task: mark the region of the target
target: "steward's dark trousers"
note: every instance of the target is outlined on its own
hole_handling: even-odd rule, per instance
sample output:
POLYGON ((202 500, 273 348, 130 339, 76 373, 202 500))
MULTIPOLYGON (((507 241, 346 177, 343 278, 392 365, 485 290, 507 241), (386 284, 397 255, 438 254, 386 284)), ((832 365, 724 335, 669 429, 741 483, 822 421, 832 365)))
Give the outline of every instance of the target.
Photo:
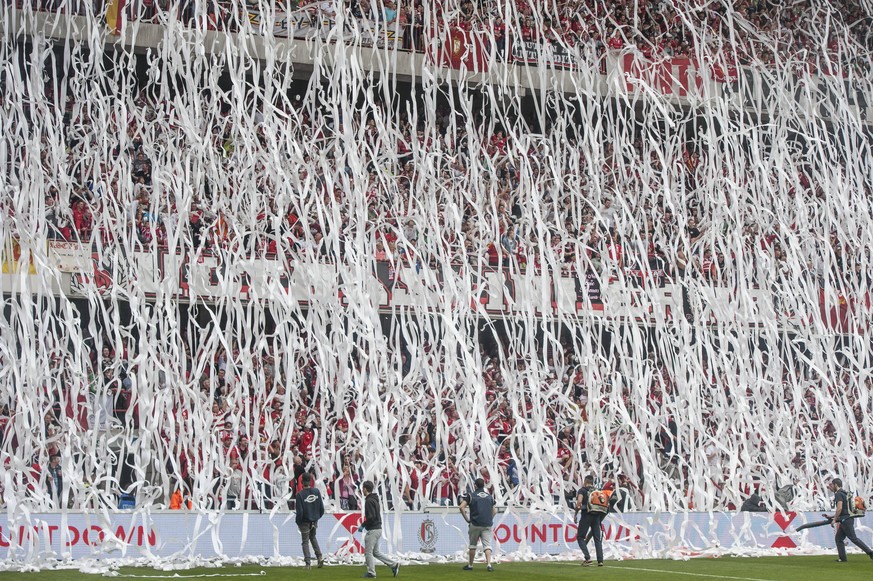
POLYGON ((849 539, 852 542, 869 556, 873 553, 867 545, 857 537, 854 527, 854 518, 849 518, 844 520, 836 526, 835 540, 838 552, 839 559, 843 561, 847 560, 845 544, 845 539, 849 539))
POLYGON ((593 513, 582 513, 577 532, 577 542, 586 560, 590 560, 590 555, 587 544, 587 538, 590 532, 594 542, 596 558, 598 563, 603 562, 602 536, 601 525, 602 519, 600 515, 593 513))
POLYGON ((309 565, 311 561, 310 544, 315 553, 316 559, 320 560, 323 557, 316 537, 317 529, 317 523, 313 522, 304 522, 299 524, 298 525, 302 539, 302 546, 305 564, 309 565))

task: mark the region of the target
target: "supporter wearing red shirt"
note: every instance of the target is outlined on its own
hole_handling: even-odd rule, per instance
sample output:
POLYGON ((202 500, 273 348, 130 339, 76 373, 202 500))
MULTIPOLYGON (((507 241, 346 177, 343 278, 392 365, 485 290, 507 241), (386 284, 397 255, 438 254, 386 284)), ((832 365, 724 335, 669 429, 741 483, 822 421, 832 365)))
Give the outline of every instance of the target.
POLYGON ((74 203, 72 214, 73 214, 73 222, 76 230, 81 240, 85 240, 90 239, 93 222, 91 212, 85 201, 80 200, 74 203))
POLYGON ((310 454, 315 438, 315 433, 311 424, 306 426, 298 441, 298 448, 300 451, 301 455, 308 457, 310 454))
POLYGON ((436 501, 442 506, 452 505, 456 500, 458 492, 458 476, 455 470, 454 464, 448 460, 446 467, 437 475, 436 497, 436 501))

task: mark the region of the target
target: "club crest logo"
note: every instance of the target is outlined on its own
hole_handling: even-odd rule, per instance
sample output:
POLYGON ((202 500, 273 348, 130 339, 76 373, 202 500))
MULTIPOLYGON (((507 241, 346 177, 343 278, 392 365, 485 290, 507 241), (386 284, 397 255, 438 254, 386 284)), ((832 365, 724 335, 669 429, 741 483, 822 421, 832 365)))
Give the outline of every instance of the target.
POLYGON ((438 536, 437 529, 434 521, 430 519, 425 519, 421 524, 419 529, 418 536, 420 543, 422 552, 427 553, 434 553, 436 543, 438 536))
POLYGON ((456 36, 452 38, 451 47, 451 52, 452 56, 456 58, 461 56, 464 52, 465 46, 460 37, 456 36))

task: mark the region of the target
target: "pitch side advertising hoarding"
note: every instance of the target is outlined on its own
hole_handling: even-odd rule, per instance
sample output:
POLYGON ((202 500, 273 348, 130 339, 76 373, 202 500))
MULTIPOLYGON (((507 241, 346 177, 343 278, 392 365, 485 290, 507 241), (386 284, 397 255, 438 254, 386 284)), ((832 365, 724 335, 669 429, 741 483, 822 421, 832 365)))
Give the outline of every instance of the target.
MULTIPOLYGON (((77 512, 32 514, 26 523, 0 519, 0 559, 26 559, 35 556, 71 559, 94 558, 180 558, 301 557, 301 545, 293 513, 201 513, 182 511, 87 513, 77 512)), ((833 548, 833 528, 825 526, 795 533, 798 525, 822 519, 818 513, 633 513, 608 515, 603 528, 607 558, 692 556, 706 552, 791 551, 833 548)), ((455 510, 435 512, 385 513, 384 548, 414 560, 462 557, 467 549, 467 525, 455 510)), ((519 554, 539 556, 569 554, 577 550, 576 527, 569 515, 523 512, 498 514, 493 531, 496 555, 505 557, 519 554)), ((363 552, 363 533, 359 533, 360 513, 326 514, 318 528, 318 538, 326 555, 345 561, 363 552)), ((870 541, 873 515, 857 520, 856 528, 860 537, 870 541)))

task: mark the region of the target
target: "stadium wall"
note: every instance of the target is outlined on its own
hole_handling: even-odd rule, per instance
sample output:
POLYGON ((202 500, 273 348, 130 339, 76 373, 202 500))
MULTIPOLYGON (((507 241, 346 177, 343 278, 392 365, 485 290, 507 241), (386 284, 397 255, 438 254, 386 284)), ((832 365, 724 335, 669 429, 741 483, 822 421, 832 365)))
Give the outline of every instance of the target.
MULTIPOLYGON (((111 513, 64 512, 32 514, 28 523, 15 523, 0 517, 0 557, 8 562, 59 559, 239 559, 243 558, 284 559, 301 557, 300 539, 292 513, 152 511, 122 511, 111 513)), ((833 528, 826 526, 795 532, 798 525, 822 519, 817 513, 640 513, 610 514, 604 524, 606 558, 684 558, 707 555, 742 554, 810 553, 833 549, 833 528)), ((467 540, 466 525, 456 510, 440 509, 436 512, 385 513, 384 536, 388 552, 404 554, 405 559, 427 561, 465 556, 467 540)), ((513 511, 498 515, 493 529, 497 555, 506 559, 554 555, 570 556, 577 549, 576 528, 570 515, 558 515, 542 512, 513 511)), ((361 535, 357 535, 360 513, 325 514, 317 533, 323 550, 335 561, 346 563, 362 553, 361 535)), ((857 521, 858 535, 869 543, 873 534, 873 515, 857 521)))
POLYGON ((106 47, 139 52, 160 48, 166 42, 200 48, 207 54, 222 54, 235 45, 256 58, 290 63, 304 77, 317 66, 334 67, 337 58, 350 59, 360 64, 362 70, 380 75, 386 70, 393 77, 410 81, 421 79, 425 72, 429 78, 450 83, 489 84, 510 88, 523 94, 552 92, 589 97, 615 98, 632 105, 644 101, 661 100, 683 107, 720 106, 761 119, 771 119, 775 116, 801 116, 829 121, 843 119, 868 127, 873 123, 873 104, 858 84, 849 79, 840 80, 824 75, 811 75, 801 79, 791 71, 767 71, 746 67, 725 72, 687 58, 673 58, 652 62, 629 50, 607 52, 600 70, 552 68, 544 75, 535 59, 524 63, 490 63, 485 71, 449 66, 432 50, 424 53, 408 52, 388 46, 374 47, 346 44, 344 51, 336 51, 331 43, 320 39, 276 38, 189 29, 177 24, 171 27, 140 22, 128 24, 119 36, 109 33, 104 26, 87 17, 45 13, 26 14, 12 11, 10 25, 5 34, 86 42, 102 37, 106 47), (791 102, 786 104, 784 95, 791 95, 791 102))

